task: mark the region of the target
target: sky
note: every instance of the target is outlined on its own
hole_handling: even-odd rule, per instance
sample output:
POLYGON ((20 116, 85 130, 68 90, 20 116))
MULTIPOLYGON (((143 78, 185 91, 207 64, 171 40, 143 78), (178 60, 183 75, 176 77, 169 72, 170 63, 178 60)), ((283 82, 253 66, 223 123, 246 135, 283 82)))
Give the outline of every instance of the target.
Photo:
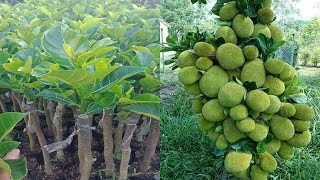
POLYGON ((304 19, 312 19, 314 17, 320 17, 320 7, 316 7, 314 6, 318 3, 320 3, 320 0, 300 0, 300 2, 298 2, 298 6, 300 10, 301 18, 304 19))

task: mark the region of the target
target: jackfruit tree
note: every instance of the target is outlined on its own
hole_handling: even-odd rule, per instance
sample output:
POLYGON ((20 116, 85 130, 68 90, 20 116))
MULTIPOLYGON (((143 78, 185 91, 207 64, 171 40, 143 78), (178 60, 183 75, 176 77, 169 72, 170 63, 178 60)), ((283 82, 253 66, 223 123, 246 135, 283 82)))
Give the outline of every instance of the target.
POLYGON ((281 159, 288 160, 293 158, 295 148, 305 147, 311 142, 310 122, 314 115, 314 109, 308 105, 308 100, 304 94, 305 84, 298 78, 296 69, 279 58, 275 57, 275 51, 285 43, 283 31, 274 22, 276 15, 272 8, 272 1, 268 0, 240 0, 230 1, 218 0, 211 12, 219 16, 221 21, 225 22, 216 32, 202 38, 196 38, 199 42, 189 43, 185 47, 185 39, 181 46, 176 46, 176 52, 180 54, 177 63, 180 68, 178 78, 185 88, 186 92, 195 97, 192 106, 192 111, 201 116, 198 123, 201 130, 207 132, 209 137, 216 148, 216 155, 224 157, 224 168, 232 176, 242 179, 267 180, 269 173, 273 173, 281 162, 276 157, 276 153, 281 159), (178 49, 184 47, 186 49, 178 49))

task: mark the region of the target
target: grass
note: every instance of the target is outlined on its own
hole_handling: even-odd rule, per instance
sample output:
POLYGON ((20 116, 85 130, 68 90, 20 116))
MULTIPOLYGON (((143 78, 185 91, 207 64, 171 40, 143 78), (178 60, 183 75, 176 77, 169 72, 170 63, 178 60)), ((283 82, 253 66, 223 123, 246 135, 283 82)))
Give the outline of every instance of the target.
MULTIPOLYGON (((177 80, 176 73, 166 73, 166 75, 161 81, 163 89, 176 85, 177 88, 170 101, 163 105, 161 112, 161 117, 162 121, 161 128, 161 180, 168 180, 174 179, 179 180, 204 180, 217 179, 217 172, 216 167, 221 165, 221 160, 215 159, 213 154, 214 150, 213 145, 205 133, 202 133, 197 126, 197 117, 190 112, 191 102, 191 97, 184 93, 177 80)), ((320 126, 320 113, 319 109, 320 105, 320 68, 303 68, 299 70, 300 77, 309 85, 305 92, 309 98, 310 102, 309 104, 313 106, 316 112, 316 116, 314 118, 310 129, 313 136, 311 144, 306 148, 302 148, 296 149, 294 158, 289 161, 285 161, 278 159, 279 166, 274 174, 270 174, 270 179, 277 180, 316 180, 320 179, 320 134, 319 130, 320 126)))

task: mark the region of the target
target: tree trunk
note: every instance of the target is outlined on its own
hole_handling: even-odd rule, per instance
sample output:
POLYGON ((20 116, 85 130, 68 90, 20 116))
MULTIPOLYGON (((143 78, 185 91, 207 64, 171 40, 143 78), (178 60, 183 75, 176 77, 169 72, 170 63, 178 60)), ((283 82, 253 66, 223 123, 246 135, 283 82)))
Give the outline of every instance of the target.
POLYGON ((8 112, 7 107, 6 106, 2 95, 0 95, 0 106, 3 113, 8 112))
POLYGON ((134 132, 137 126, 138 125, 136 125, 139 119, 140 115, 135 113, 131 114, 133 115, 130 115, 126 123, 126 129, 122 143, 122 154, 121 158, 120 171, 119 180, 126 180, 128 175, 128 166, 130 158, 131 152, 131 148, 130 146, 133 135, 134 132))
POLYGON ((17 101, 12 94, 11 92, 10 96, 12 101, 13 107, 14 112, 20 112, 19 109, 19 105, 17 101))
POLYGON ((129 114, 130 113, 122 111, 124 112, 122 112, 118 113, 119 120, 116 130, 115 128, 115 133, 114 137, 115 141, 115 145, 114 154, 120 153, 121 151, 121 147, 123 132, 124 126, 129 115, 129 114))
POLYGON ((48 109, 48 101, 45 99, 43 99, 43 108, 45 113, 46 123, 49 131, 53 132, 52 123, 51 114, 50 116, 50 111, 48 109))
MULTIPOLYGON (((56 131, 56 142, 62 141, 63 139, 63 125, 62 127, 63 120, 62 120, 65 110, 65 106, 63 104, 59 103, 58 104, 56 107, 56 110, 53 119, 53 123, 55 127, 56 131)), ((64 159, 64 155, 63 150, 58 150, 56 155, 57 159, 64 159)))
POLYGON ((104 146, 104 156, 106 167, 106 176, 109 177, 114 175, 114 170, 113 151, 113 139, 112 135, 113 133, 112 122, 112 118, 113 114, 112 110, 104 109, 103 114, 103 118, 102 116, 103 122, 103 128, 104 146))
POLYGON ((53 123, 53 119, 55 114, 55 106, 53 102, 52 101, 48 101, 47 106, 47 110, 49 111, 51 123, 52 125, 51 124, 53 134, 54 136, 54 142, 57 142, 57 133, 56 128, 53 123))

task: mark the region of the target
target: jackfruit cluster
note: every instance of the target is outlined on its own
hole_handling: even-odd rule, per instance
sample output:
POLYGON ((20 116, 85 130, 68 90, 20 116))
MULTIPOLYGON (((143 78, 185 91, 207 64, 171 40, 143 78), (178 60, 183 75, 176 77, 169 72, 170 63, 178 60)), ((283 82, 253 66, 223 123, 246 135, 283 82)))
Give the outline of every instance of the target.
POLYGON ((199 42, 194 45, 193 50, 184 51, 179 55, 177 63, 180 68, 178 77, 186 92, 195 97, 191 108, 192 112, 200 115, 198 122, 199 128, 206 132, 218 150, 228 150, 224 162, 224 166, 227 171, 238 178, 243 179, 263 180, 268 178, 268 174, 276 170, 278 163, 274 157, 276 155, 283 159, 288 160, 294 156, 294 149, 307 146, 311 142, 310 121, 314 115, 314 111, 309 105, 290 102, 282 97, 286 91, 287 86, 297 75, 295 68, 278 58, 271 58, 263 61, 262 50, 254 44, 239 45, 241 39, 257 37, 261 33, 275 42, 284 40, 284 33, 280 28, 272 23, 275 18, 275 14, 271 8, 272 0, 265 0, 262 7, 257 12, 257 18, 253 19, 242 14, 235 1, 228 2, 221 8, 219 15, 221 20, 231 22, 231 26, 221 26, 215 33, 215 39, 224 38, 224 43, 220 45, 212 44, 205 42, 199 42), (233 144, 242 141, 257 145, 263 141, 264 152, 258 152, 254 150, 250 153, 242 149, 236 151, 231 148, 233 144), (257 88, 247 88, 247 83, 254 83, 257 88))

